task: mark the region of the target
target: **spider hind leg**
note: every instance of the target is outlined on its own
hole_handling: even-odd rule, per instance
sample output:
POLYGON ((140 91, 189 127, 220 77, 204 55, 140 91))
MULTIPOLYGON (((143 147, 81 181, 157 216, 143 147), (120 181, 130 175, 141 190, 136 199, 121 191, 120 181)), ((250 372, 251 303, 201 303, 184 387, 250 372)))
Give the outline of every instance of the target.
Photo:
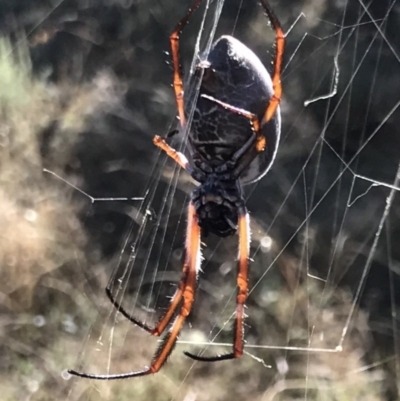
MULTIPOLYGON (((200 227, 198 223, 198 218, 193 203, 189 203, 186 247, 186 253, 181 284, 177 291, 182 288, 181 294, 178 302, 169 308, 166 315, 165 314, 163 320, 166 326, 173 316, 179 305, 181 306, 179 311, 170 329, 155 354, 150 366, 138 371, 134 371, 122 374, 100 375, 69 370, 67 371, 72 375, 84 378, 100 380, 117 380, 148 375, 158 372, 166 362, 175 345, 181 330, 192 308, 194 300, 197 281, 197 276, 200 264, 201 256, 200 248, 201 236, 200 227)), ((117 302, 119 311, 121 308, 117 302)))
POLYGON ((184 354, 194 360, 206 362, 214 362, 238 358, 242 356, 244 351, 244 320, 246 316, 245 313, 245 303, 247 299, 248 291, 249 263, 249 249, 250 239, 249 216, 246 209, 243 205, 239 210, 238 230, 239 236, 238 264, 237 285, 236 310, 236 314, 234 326, 234 334, 233 349, 231 353, 208 357, 199 356, 185 351, 184 354))

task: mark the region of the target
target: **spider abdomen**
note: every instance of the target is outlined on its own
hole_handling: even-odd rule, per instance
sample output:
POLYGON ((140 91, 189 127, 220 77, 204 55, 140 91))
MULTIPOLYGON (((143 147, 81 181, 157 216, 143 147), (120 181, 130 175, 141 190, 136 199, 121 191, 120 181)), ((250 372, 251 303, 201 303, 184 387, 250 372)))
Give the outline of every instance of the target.
MULTIPOLYGON (((198 63, 196 74, 203 73, 198 99, 196 104, 189 138, 191 146, 210 166, 217 166, 229 161, 236 152, 243 147, 253 134, 253 130, 248 118, 225 109, 208 98, 212 98, 256 115, 262 123, 263 115, 273 93, 273 89, 271 77, 259 59, 252 51, 239 41, 231 36, 222 36, 213 45, 208 56, 198 63)), ((261 132, 266 140, 266 149, 258 155, 243 172, 240 177, 241 184, 245 184, 257 181, 267 172, 274 160, 279 141, 281 120, 279 107, 276 114, 268 123, 261 126, 261 132)))

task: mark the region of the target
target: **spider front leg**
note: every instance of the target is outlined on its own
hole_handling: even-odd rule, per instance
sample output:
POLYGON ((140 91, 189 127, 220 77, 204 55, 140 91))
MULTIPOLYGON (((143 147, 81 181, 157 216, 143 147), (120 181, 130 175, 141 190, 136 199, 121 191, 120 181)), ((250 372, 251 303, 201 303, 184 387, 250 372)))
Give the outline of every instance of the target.
MULTIPOLYGON (((208 95, 203 94, 202 97, 216 103, 227 110, 239 115, 241 115, 245 117, 249 120, 251 124, 256 137, 255 138, 255 142, 254 144, 257 152, 260 152, 264 150, 267 144, 266 138, 262 135, 261 130, 261 126, 258 117, 254 114, 248 111, 231 105, 214 98, 208 95)), ((241 157, 244 152, 240 152, 240 154, 234 156, 235 161, 241 157)))
POLYGON ((207 95, 202 94, 202 97, 216 103, 227 110, 247 118, 250 122, 254 132, 254 135, 250 137, 248 141, 234 154, 229 162, 235 165, 232 176, 237 178, 255 158, 260 152, 264 151, 267 145, 267 138, 262 134, 260 121, 256 115, 246 110, 233 106, 207 95))
POLYGON ((266 13, 275 32, 275 42, 276 50, 274 62, 274 70, 272 76, 272 80, 273 94, 269 101, 268 105, 266 108, 262 122, 264 124, 268 123, 274 116, 280 103, 282 96, 282 89, 281 78, 283 62, 283 58, 285 47, 285 36, 278 20, 266 0, 259 0, 266 13))
POLYGON ((193 203, 190 203, 188 213, 188 221, 186 243, 186 252, 183 278, 181 283, 182 287, 182 292, 180 297, 182 301, 181 307, 178 315, 156 353, 150 366, 142 370, 120 374, 102 375, 83 373, 72 370, 68 371, 70 374, 84 378, 103 380, 112 380, 123 379, 148 375, 158 372, 164 364, 175 346, 179 334, 185 322, 191 311, 195 296, 195 292, 197 280, 197 276, 200 266, 200 246, 201 236, 200 227, 198 223, 198 217, 193 203))
POLYGON ((172 59, 173 69, 173 85, 181 127, 186 127, 186 120, 184 108, 184 94, 183 81, 181 72, 180 67, 179 44, 179 38, 182 31, 187 24, 194 11, 198 8, 200 4, 203 0, 196 0, 188 11, 186 15, 178 24, 175 29, 170 36, 170 42, 172 59))
POLYGON ((243 205, 239 210, 238 231, 239 239, 238 262, 237 287, 236 308, 236 313, 234 327, 234 332, 233 351, 228 354, 219 355, 212 357, 197 356, 188 352, 184 352, 185 355, 195 360, 199 361, 212 362, 238 358, 242 356, 244 351, 244 330, 245 308, 245 303, 247 299, 248 293, 249 263, 250 230, 249 225, 249 216, 246 209, 243 205))
POLYGON ((182 153, 177 151, 165 142, 165 140, 161 137, 157 135, 153 138, 153 143, 162 150, 179 165, 190 173, 192 172, 191 166, 190 165, 186 157, 182 153))

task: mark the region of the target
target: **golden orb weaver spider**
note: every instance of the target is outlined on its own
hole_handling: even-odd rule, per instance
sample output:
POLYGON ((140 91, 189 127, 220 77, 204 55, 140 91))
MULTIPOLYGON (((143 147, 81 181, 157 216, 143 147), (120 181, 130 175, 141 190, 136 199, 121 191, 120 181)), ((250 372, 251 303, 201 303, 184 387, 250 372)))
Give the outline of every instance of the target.
MULTIPOLYGON (((223 238, 238 232, 239 239, 236 310, 233 349, 231 353, 209 357, 197 356, 185 351, 185 355, 195 360, 210 362, 238 358, 244 354, 244 312, 248 291, 250 232, 249 217, 242 194, 242 185, 259 180, 270 168, 274 160, 279 142, 280 130, 280 115, 279 104, 282 96, 281 75, 285 42, 285 37, 279 22, 266 0, 259 0, 274 29, 276 51, 272 78, 256 55, 242 43, 230 36, 223 36, 214 43, 207 57, 200 60, 195 71, 202 79, 188 138, 188 146, 191 162, 181 153, 170 147, 163 138, 155 135, 153 142, 196 180, 200 185, 192 192, 188 212, 186 251, 181 280, 167 310, 153 329, 132 316, 116 301, 108 286, 106 292, 113 305, 128 319, 154 336, 161 336, 175 315, 175 319, 155 355, 150 366, 142 370, 120 374, 102 375, 90 374, 69 370, 70 374, 85 378, 104 380, 122 379, 148 375, 159 371, 172 351, 186 319, 191 312, 194 300, 198 273, 200 266, 200 252, 201 236, 211 232, 223 238)), ((173 65, 173 85, 181 127, 187 129, 182 75, 180 70, 179 39, 181 32, 203 0, 196 0, 170 36, 170 41, 173 65)))

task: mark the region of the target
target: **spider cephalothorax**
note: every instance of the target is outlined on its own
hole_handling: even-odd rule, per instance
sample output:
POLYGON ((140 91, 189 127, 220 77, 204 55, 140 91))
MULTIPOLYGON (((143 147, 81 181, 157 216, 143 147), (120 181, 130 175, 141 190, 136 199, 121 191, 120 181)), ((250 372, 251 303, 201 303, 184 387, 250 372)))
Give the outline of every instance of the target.
POLYGON ((200 185, 192 192, 188 212, 185 252, 182 277, 169 306, 155 327, 151 327, 132 316, 117 302, 108 285, 106 292, 113 305, 127 318, 154 336, 160 336, 171 321, 171 326, 155 355, 150 367, 122 374, 98 375, 70 371, 71 374, 92 379, 109 380, 148 375, 159 371, 171 353, 187 317, 191 313, 201 259, 200 251, 201 235, 210 232, 222 237, 238 233, 239 241, 236 307, 233 348, 231 353, 208 357, 199 356, 184 352, 187 356, 200 361, 217 361, 241 357, 244 351, 244 332, 245 304, 248 293, 249 259, 249 245, 250 241, 249 218, 242 195, 241 185, 259 180, 272 165, 278 145, 280 132, 280 116, 279 105, 282 93, 281 76, 285 38, 279 23, 266 0, 259 0, 270 21, 275 32, 276 53, 273 73, 271 77, 256 55, 242 43, 230 36, 223 36, 215 42, 208 55, 201 56, 195 72, 196 78, 202 79, 198 96, 194 105, 192 99, 185 99, 183 84, 179 63, 179 35, 202 0, 195 0, 185 17, 179 22, 170 37, 174 74, 173 84, 181 127, 188 135, 188 150, 191 162, 183 154, 170 147, 162 137, 156 135, 152 142, 189 173, 200 185), (187 118, 194 106, 192 126, 187 125, 187 118))
POLYGON ((191 175, 200 182, 200 186, 192 191, 191 198, 198 216, 198 222, 204 236, 207 236, 209 232, 213 233, 221 237, 229 236, 236 233, 238 226, 238 210, 240 206, 244 205, 241 188, 239 180, 234 177, 231 172, 225 170, 224 165, 214 168, 210 168, 206 174, 201 170, 191 175))

